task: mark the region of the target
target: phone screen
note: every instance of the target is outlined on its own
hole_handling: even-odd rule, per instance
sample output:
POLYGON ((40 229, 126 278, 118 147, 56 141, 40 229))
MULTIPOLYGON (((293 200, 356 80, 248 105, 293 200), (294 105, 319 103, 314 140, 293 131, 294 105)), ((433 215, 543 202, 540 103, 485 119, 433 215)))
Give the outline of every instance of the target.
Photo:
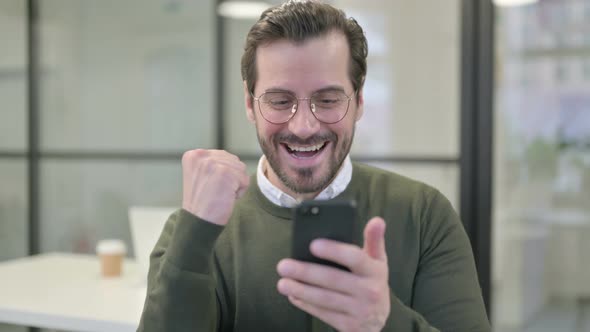
POLYGON ((310 244, 314 239, 321 238, 329 239, 347 243, 351 243, 359 245, 357 230, 355 229, 356 221, 356 205, 354 201, 336 200, 329 200, 325 201, 317 200, 305 201, 295 208, 293 220, 292 253, 293 258, 299 260, 323 264, 347 270, 346 268, 333 262, 321 259, 311 254, 309 248, 310 244))

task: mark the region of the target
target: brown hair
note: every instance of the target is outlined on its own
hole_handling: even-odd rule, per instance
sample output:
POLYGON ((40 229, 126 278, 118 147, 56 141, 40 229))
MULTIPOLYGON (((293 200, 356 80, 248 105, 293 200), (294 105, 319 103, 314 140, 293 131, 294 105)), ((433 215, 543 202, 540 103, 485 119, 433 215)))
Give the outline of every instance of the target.
POLYGON ((299 43, 303 42, 309 38, 322 36, 333 30, 340 31, 345 35, 348 42, 351 57, 349 74, 354 90, 358 92, 363 86, 367 68, 366 60, 368 52, 367 40, 362 29, 355 19, 346 17, 344 12, 329 5, 316 1, 295 1, 291 0, 283 4, 267 9, 261 15, 259 19, 252 27, 248 33, 241 61, 241 69, 242 79, 246 82, 248 90, 253 93, 257 78, 256 73, 256 51, 258 46, 267 44, 281 39, 285 39, 299 43))

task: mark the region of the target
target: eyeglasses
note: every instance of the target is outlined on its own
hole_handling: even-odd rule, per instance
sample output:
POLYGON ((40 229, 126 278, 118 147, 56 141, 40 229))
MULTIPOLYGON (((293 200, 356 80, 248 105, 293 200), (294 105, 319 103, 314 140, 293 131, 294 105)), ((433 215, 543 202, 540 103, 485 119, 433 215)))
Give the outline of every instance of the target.
POLYGON ((300 100, 309 100, 309 106, 315 118, 319 121, 326 124, 333 124, 339 122, 346 116, 350 102, 355 93, 351 96, 346 95, 343 91, 337 90, 328 90, 326 91, 319 91, 314 93, 308 98, 298 98, 291 93, 287 92, 266 92, 258 97, 252 96, 255 101, 258 101, 260 113, 265 120, 274 124, 283 124, 289 121, 297 112, 300 100))

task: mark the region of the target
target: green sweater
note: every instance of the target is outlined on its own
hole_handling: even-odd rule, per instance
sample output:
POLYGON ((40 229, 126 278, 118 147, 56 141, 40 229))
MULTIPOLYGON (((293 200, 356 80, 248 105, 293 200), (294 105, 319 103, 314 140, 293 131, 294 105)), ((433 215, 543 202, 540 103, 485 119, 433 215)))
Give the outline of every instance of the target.
MULTIPOLYGON (((276 271, 277 261, 290 256, 291 240, 291 209, 277 206, 267 200, 260 190, 254 176, 248 191, 237 203, 227 226, 220 226, 204 221, 184 210, 177 211, 169 219, 152 253, 148 281, 148 291, 138 331, 307 331, 330 331, 331 329, 292 305, 275 289, 279 277, 276 271)), ((356 199, 359 217, 357 230, 362 230, 372 216, 382 216, 387 224, 385 237, 389 266, 389 279, 391 295, 391 311, 384 331, 443 331, 462 332, 491 331, 482 299, 469 241, 458 217, 447 199, 436 190, 426 185, 386 171, 354 163, 352 179, 345 191, 338 198, 356 199)))

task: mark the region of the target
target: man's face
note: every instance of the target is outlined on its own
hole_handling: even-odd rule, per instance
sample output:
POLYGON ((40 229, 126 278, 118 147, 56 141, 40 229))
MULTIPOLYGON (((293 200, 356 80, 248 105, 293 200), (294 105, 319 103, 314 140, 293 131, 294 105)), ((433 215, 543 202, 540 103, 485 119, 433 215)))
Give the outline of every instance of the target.
MULTIPOLYGON (((361 116, 363 101, 361 92, 350 100, 347 114, 340 122, 333 124, 325 124, 317 120, 312 113, 308 100, 300 100, 295 115, 286 123, 277 125, 267 121, 261 116, 258 101, 252 101, 246 89, 245 94, 248 118, 255 124, 260 145, 270 165, 267 176, 271 182, 286 192, 296 196, 318 193, 330 183, 339 170, 350 149, 353 140, 355 124, 361 116)), ((311 39, 299 44, 284 40, 277 41, 258 48, 256 53, 257 79, 254 94, 257 97, 268 91, 287 91, 300 98, 307 98, 319 90, 329 88, 342 89, 349 97, 354 95, 353 87, 348 74, 350 54, 345 36, 339 32, 332 32, 324 36, 311 39)))

